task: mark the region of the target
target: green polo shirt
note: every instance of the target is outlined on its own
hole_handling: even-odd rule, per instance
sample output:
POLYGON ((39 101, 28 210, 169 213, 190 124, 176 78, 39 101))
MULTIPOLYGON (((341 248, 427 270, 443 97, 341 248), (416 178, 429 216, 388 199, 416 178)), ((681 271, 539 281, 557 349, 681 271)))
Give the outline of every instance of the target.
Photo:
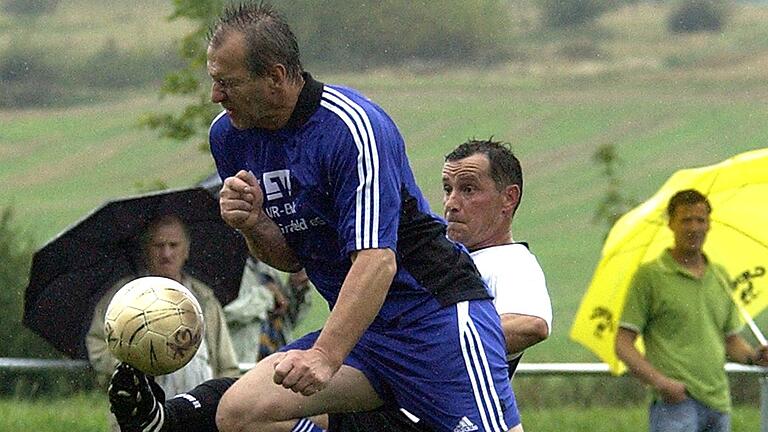
POLYGON ((621 327, 635 331, 643 336, 646 359, 665 375, 685 383, 688 392, 693 398, 717 411, 730 412, 731 404, 729 384, 724 368, 726 360, 725 337, 740 331, 743 326, 738 310, 730 297, 727 274, 722 267, 709 262, 702 278, 697 278, 675 261, 668 249, 655 260, 641 265, 633 278, 621 318, 621 327))

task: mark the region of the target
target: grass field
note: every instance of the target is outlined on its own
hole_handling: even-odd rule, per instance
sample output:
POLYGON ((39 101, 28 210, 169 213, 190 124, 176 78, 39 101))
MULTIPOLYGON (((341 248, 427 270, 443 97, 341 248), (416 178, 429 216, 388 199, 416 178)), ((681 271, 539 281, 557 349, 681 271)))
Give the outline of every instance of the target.
MULTIPOLYGON (((594 32, 576 35, 517 34, 525 59, 496 67, 422 74, 406 70, 380 70, 357 74, 315 73, 320 80, 357 87, 385 108, 401 127, 418 181, 436 210, 441 206, 440 167, 444 153, 469 137, 495 137, 512 143, 523 164, 526 179, 524 199, 513 228, 515 239, 529 241, 547 275, 555 315, 553 337, 526 353, 526 362, 576 362, 597 360, 592 354, 567 338, 569 327, 596 263, 607 227, 593 222, 593 215, 606 187, 598 166, 591 160, 594 150, 604 144, 614 144, 622 160, 620 176, 625 194, 640 201, 650 196, 676 169, 713 163, 743 151, 764 147, 768 141, 768 72, 768 10, 755 7, 737 9, 723 33, 673 37, 663 31, 666 8, 639 4, 605 16, 594 32), (578 42, 594 46, 601 56, 571 61, 558 54, 568 44, 578 42)), ((13 206, 20 224, 40 245, 105 201, 134 193, 142 186, 159 180, 172 187, 190 186, 213 171, 211 159, 194 144, 171 141, 136 126, 140 114, 179 106, 179 101, 158 101, 155 88, 113 94, 112 101, 62 109, 0 111, 0 207, 13 206)), ((147 18, 156 3, 143 0, 135 6, 118 6, 118 23, 110 22, 107 2, 70 0, 38 41, 56 40, 62 49, 80 44, 87 50, 97 49, 110 33, 123 43, 151 47, 171 41, 184 25, 167 26, 160 11, 147 18), (94 19, 84 21, 76 10, 91 9, 94 19)), ((522 410, 532 430, 560 430, 557 422, 575 425, 573 430, 643 430, 645 409, 595 412, 567 409, 549 410, 522 410), (588 420, 597 416, 627 423, 615 428, 598 429, 588 420)), ((25 404, 0 404, 0 430, 62 430, 68 427, 55 422, 57 429, 45 429, 45 420, 36 425, 3 422, 23 421, 25 404)), ((319 327, 326 315, 319 298, 313 313, 300 330, 319 327)), ((13 32, 17 24, 0 17, 0 31, 13 32)), ((79 424, 71 430, 95 430, 101 419, 92 424, 79 424)), ((746 409, 744 425, 754 425, 754 411, 746 409)), ((103 408, 87 399, 74 401, 103 408)), ((80 415, 74 411, 71 422, 80 422, 80 415)), ((733 430, 757 430, 746 426, 733 430)))
MULTIPOLYGON (((6 400, 0 399, 0 431, 24 431, 47 432, 74 431, 81 432, 103 432, 106 428, 106 415, 107 409, 106 399, 102 394, 88 393, 65 399, 30 401, 6 400)), ((642 405, 623 407, 600 407, 562 406, 542 408, 528 408, 523 404, 519 407, 526 431, 599 432, 641 432, 647 430, 647 408, 642 405)), ((735 432, 758 431, 760 426, 759 411, 755 408, 736 407, 733 414, 733 428, 735 432)))

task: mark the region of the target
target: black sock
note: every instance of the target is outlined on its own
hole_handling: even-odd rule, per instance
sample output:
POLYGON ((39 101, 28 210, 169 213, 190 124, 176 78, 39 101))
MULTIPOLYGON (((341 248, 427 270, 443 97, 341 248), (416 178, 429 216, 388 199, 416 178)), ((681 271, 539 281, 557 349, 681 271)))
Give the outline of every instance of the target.
POLYGON ((190 391, 175 396, 164 403, 165 413, 165 420, 161 432, 218 432, 215 421, 216 411, 223 394, 237 380, 233 378, 219 378, 206 381, 190 391))
POLYGON ((329 425, 328 432, 432 432, 432 429, 425 425, 423 421, 415 423, 402 412, 398 409, 390 407, 384 407, 376 410, 363 412, 343 413, 329 414, 329 425))

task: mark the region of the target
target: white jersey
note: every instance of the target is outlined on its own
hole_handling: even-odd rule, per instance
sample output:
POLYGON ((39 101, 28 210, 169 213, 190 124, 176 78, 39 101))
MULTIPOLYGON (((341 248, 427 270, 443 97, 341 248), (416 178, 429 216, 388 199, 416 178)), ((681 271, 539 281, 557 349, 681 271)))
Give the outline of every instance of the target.
POLYGON ((552 324, 552 308, 543 271, 535 256, 530 251, 525 243, 513 243, 480 249, 470 253, 474 262, 491 292, 494 297, 494 304, 499 315, 508 314, 516 314, 540 317, 547 323, 549 333, 551 334, 552 324))

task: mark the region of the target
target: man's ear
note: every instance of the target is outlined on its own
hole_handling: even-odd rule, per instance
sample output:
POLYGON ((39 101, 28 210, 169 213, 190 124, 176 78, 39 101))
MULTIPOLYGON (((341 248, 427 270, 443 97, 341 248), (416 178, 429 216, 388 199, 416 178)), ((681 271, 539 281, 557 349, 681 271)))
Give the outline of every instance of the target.
POLYGON ((190 255, 190 246, 189 242, 188 242, 185 247, 185 249, 183 253, 183 261, 185 264, 188 260, 190 255))
POLYGON ((272 87, 283 87, 287 82, 288 75, 285 66, 281 64, 276 64, 271 66, 267 70, 266 76, 269 80, 272 87))
POLYGON ((514 184, 506 187, 503 192, 504 198, 504 204, 503 208, 505 212, 509 214, 513 214, 515 210, 518 206, 520 201, 521 193, 519 185, 514 184))

